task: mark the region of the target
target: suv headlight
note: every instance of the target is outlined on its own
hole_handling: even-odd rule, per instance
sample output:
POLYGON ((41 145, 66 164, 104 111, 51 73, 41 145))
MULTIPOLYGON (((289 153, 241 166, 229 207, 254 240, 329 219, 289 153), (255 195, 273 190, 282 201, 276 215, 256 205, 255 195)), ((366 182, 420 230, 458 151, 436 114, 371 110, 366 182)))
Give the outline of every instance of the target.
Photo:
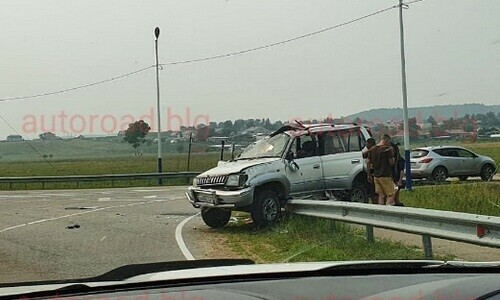
POLYGON ((239 187, 244 185, 247 179, 247 175, 245 174, 232 174, 228 176, 225 184, 226 186, 235 187, 239 187))

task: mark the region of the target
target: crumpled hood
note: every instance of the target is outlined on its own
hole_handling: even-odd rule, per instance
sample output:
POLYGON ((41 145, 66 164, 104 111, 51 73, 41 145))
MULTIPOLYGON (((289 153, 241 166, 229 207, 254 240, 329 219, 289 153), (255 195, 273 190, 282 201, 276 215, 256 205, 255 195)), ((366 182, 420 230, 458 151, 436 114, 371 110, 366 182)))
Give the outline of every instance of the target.
POLYGON ((244 169, 257 165, 265 163, 273 162, 282 159, 277 157, 273 157, 270 158, 246 159, 228 162, 219 162, 218 166, 207 171, 197 176, 198 177, 215 176, 232 174, 240 172, 244 169))

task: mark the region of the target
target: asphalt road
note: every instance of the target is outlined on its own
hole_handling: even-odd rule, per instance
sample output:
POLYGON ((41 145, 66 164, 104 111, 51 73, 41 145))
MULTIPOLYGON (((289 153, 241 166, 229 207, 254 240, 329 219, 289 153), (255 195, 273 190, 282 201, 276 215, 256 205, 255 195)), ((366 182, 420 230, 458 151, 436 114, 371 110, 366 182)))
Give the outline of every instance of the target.
MULTIPOLYGON (((57 279, 69 279, 96 276, 122 265, 140 263, 181 260, 186 260, 186 253, 181 252, 175 233, 180 224, 189 217, 199 213, 186 200, 184 195, 185 187, 155 187, 145 188, 42 191, 0 191, 0 283, 57 279), (77 223, 80 228, 73 228, 77 223)), ((202 219, 198 216, 185 224, 182 236, 189 252, 196 258, 237 258, 237 254, 231 252, 224 237, 202 223, 202 219)), ((484 258, 484 260, 499 260, 500 250, 434 239, 436 252, 455 254, 459 258, 469 260, 484 258)), ((409 244, 420 246, 420 237, 379 230, 377 236, 409 244)))
POLYGON ((32 191, 0 192, 0 282, 12 282, 38 280, 78 278, 99 275, 114 268, 127 264, 164 261, 185 260, 185 256, 181 252, 175 238, 175 229, 180 222, 197 212, 186 200, 184 195, 185 187, 161 187, 159 188, 138 188, 91 190, 32 191), (77 224, 80 228, 67 228, 77 224))

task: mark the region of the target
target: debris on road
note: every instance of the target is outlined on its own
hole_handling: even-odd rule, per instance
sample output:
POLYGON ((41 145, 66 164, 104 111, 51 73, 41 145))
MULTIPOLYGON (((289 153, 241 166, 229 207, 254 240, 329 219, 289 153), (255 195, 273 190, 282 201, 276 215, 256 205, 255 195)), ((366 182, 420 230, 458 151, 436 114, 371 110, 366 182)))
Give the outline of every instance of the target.
POLYGON ((69 225, 65 228, 70 229, 76 229, 80 228, 80 225, 77 223, 76 223, 72 225, 69 225))
POLYGON ((100 207, 96 206, 75 206, 73 207, 65 207, 66 210, 84 210, 89 209, 87 210, 97 209, 100 207))

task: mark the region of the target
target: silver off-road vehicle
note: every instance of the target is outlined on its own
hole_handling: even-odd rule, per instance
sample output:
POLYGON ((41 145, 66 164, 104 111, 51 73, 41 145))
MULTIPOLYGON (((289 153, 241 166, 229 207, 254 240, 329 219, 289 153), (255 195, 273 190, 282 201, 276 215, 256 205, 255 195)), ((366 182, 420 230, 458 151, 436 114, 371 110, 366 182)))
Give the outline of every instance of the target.
POLYGON ((194 207, 201 209, 202 218, 208 226, 216 228, 224 226, 228 223, 232 210, 250 212, 254 223, 258 226, 265 226, 277 221, 282 208, 291 197, 312 197, 319 195, 324 198, 328 196, 344 201, 367 202, 367 185, 362 154, 366 139, 371 135, 367 128, 354 124, 343 125, 321 124, 313 125, 293 124, 284 126, 269 136, 249 146, 235 160, 219 162, 218 166, 197 176, 185 195, 194 207))

